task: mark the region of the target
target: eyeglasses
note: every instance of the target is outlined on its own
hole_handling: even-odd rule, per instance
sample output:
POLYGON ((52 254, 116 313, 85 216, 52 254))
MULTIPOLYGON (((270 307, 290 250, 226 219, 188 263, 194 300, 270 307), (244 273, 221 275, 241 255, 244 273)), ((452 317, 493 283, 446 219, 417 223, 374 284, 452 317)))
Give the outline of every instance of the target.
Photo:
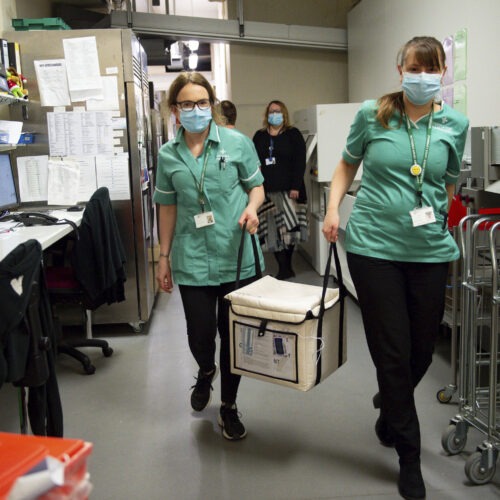
POLYGON ((206 110, 210 108, 211 106, 211 101, 208 99, 202 99, 195 102, 193 101, 187 101, 177 102, 176 104, 179 109, 183 111, 192 111, 196 105, 200 110, 206 110))

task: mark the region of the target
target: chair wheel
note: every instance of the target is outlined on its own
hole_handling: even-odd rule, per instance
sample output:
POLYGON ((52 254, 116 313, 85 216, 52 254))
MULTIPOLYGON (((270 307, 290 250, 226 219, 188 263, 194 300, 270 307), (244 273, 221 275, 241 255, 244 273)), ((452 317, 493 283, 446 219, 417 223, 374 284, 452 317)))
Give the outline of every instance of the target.
POLYGON ((112 356, 113 352, 114 352, 112 348, 111 347, 107 347, 102 349, 103 354, 105 357, 109 357, 112 356))
POLYGON ((95 366, 89 363, 84 365, 84 370, 86 374, 90 375, 94 374, 96 370, 95 366))

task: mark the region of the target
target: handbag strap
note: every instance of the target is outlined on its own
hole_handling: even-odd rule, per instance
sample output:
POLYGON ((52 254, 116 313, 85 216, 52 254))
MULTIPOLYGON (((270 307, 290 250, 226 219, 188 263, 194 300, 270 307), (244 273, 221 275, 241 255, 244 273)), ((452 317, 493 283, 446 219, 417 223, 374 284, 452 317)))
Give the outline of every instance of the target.
MULTIPOLYGON (((243 253, 245 241, 246 225, 246 220, 242 227, 241 237, 240 242, 238 253, 237 262, 237 271, 236 276, 235 289, 239 288, 241 269, 243 253)), ((255 262, 256 278, 262 278, 262 273, 255 235, 256 234, 251 234, 251 240, 255 262)))
MULTIPOLYGON (((339 326, 338 333, 339 337, 338 352, 338 366, 341 366, 343 360, 344 342, 344 334, 343 330, 344 322, 346 289, 343 282, 342 273, 336 242, 331 242, 324 275, 322 295, 320 305, 320 309, 318 318, 317 339, 317 346, 318 352, 321 352, 322 344, 322 339, 323 319, 325 308, 325 299, 327 287, 330 275, 331 263, 331 258, 333 253, 337 277, 337 281, 339 290, 339 326)), ((322 356, 318 356, 316 371, 316 378, 315 385, 320 384, 322 372, 321 366, 322 356)))
POLYGON ((328 286, 328 282, 330 277, 331 262, 332 254, 333 254, 337 278, 336 280, 338 284, 339 292, 339 300, 343 301, 346 294, 346 289, 343 282, 342 273, 336 242, 332 242, 329 249, 329 253, 326 265, 325 270, 323 281, 323 286, 320 307, 320 315, 322 315, 324 311, 326 291, 328 286))

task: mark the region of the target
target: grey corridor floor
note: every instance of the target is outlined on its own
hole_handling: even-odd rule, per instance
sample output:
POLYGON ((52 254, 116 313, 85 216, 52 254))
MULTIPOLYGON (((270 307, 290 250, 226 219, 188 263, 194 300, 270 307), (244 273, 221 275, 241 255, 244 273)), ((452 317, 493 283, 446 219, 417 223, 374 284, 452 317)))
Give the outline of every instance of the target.
MULTIPOLYGON (((382 447, 376 438, 373 429, 377 414, 370 403, 376 388, 375 373, 367 350, 358 306, 354 300, 348 299, 348 359, 346 364, 315 388, 306 393, 245 377, 241 382, 238 403, 248 435, 242 442, 231 442, 224 439, 216 422, 220 393, 220 379, 216 379, 212 402, 203 412, 195 414, 190 408, 189 397, 196 369, 187 346, 184 316, 177 288, 171 295, 159 294, 147 334, 133 334, 127 324, 117 328, 95 326, 96 335, 108 338, 116 353, 110 358, 103 358, 99 350, 88 350, 98 369, 94 375, 85 375, 76 361, 61 355, 58 360, 58 375, 64 410, 66 437, 82 438, 95 444, 87 465, 94 488, 90 498, 97 500, 268 500, 397 499, 397 460, 394 450, 382 447)), ((440 404, 436 398, 437 391, 451 382, 449 338, 440 339, 431 369, 415 392, 422 430, 422 468, 430 500, 500 499, 500 463, 492 482, 481 486, 470 485, 464 473, 465 460, 485 438, 478 430, 470 429, 465 450, 459 455, 447 456, 441 445, 441 434, 458 410, 455 402, 440 404)), ((6 383, 0 391, 0 431, 18 432, 17 391, 6 383)), ((297 275, 294 281, 319 285, 320 278, 296 251, 294 258, 297 275)), ((266 256, 267 272, 275 273, 275 263, 266 256)))

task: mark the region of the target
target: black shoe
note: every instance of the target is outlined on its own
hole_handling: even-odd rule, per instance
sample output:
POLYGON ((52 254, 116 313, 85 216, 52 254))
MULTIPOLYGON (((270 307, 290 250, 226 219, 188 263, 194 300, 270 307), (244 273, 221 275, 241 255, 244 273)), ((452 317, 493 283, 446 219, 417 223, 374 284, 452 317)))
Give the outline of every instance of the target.
POLYGON ((237 406, 233 404, 230 406, 222 405, 218 417, 218 424, 221 426, 224 437, 229 440, 236 440, 243 439, 247 433, 245 428, 241 422, 239 417, 242 415, 238 413, 237 406))
POLYGON ((375 427, 375 432, 380 442, 383 446, 390 447, 395 447, 395 440, 392 433, 391 429, 383 418, 380 415, 376 422, 375 427))
POLYGON ((398 490, 400 495, 407 500, 417 500, 426 498, 426 490, 420 467, 420 463, 418 460, 410 463, 400 463, 400 473, 398 483, 398 490))
POLYGON ((381 400, 380 391, 373 396, 372 402, 373 400, 373 405, 375 409, 380 409, 381 405, 381 400))
POLYGON ((295 277, 295 273, 291 267, 291 259, 287 255, 287 250, 282 250, 278 252, 274 252, 274 254, 279 266, 278 272, 275 278, 279 280, 285 280, 292 277, 295 277))
POLYGON ((286 269, 280 269, 275 278, 279 280, 285 280, 296 276, 294 271, 292 269, 288 268, 286 269))
POLYGON ((199 370, 197 380, 195 385, 191 387, 193 391, 191 395, 191 405, 194 411, 201 411, 209 404, 211 397, 211 391, 213 390, 212 383, 217 376, 218 372, 218 367, 216 362, 213 371, 207 374, 199 370))

